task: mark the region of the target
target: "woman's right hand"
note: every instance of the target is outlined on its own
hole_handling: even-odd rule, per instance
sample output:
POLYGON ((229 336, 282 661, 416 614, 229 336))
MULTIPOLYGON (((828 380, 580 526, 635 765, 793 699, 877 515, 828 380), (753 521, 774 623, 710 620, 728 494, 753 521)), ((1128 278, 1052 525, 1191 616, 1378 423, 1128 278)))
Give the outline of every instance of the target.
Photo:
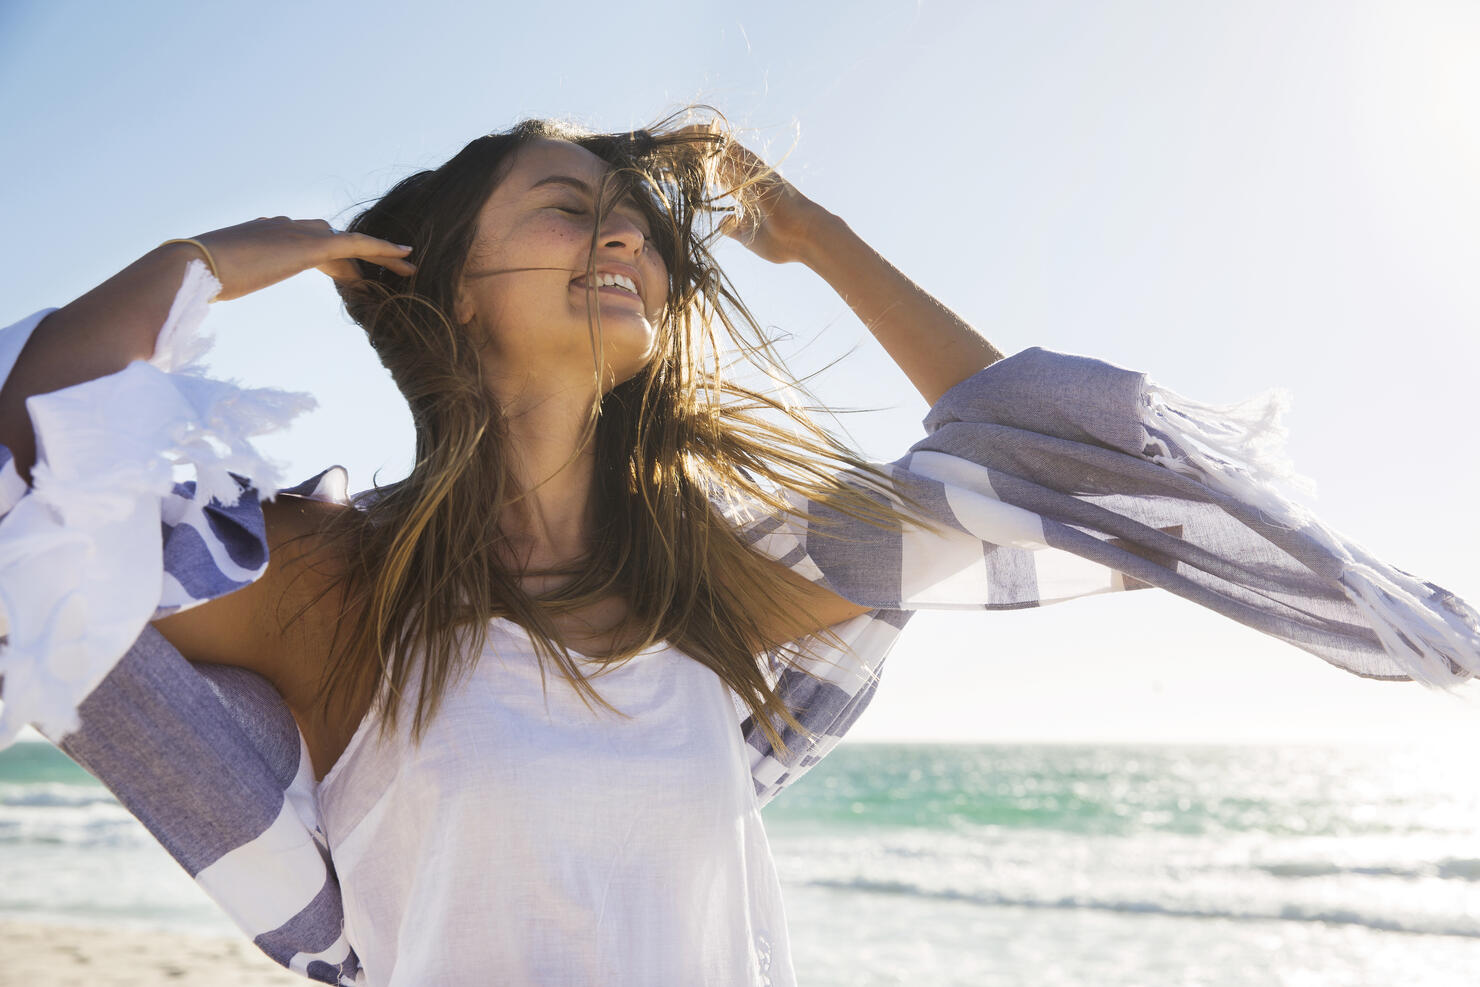
MULTIPOLYGON (((8 377, 0 382, 0 443, 11 451, 16 472, 28 482, 37 451, 26 402, 29 396, 58 390, 120 371, 132 361, 151 359, 159 332, 180 289, 182 273, 188 260, 200 258, 200 249, 188 243, 169 243, 151 250, 122 271, 41 320, 28 338, 8 377)), ((339 281, 358 278, 353 260, 365 260, 407 277, 416 269, 405 257, 411 249, 362 234, 339 232, 322 220, 294 220, 278 217, 259 219, 195 237, 211 252, 222 286, 218 300, 239 298, 314 267, 339 281)))
MULTIPOLYGON (((411 276, 416 266, 405 259, 412 248, 358 233, 337 231, 323 219, 295 220, 280 216, 259 219, 199 235, 194 238, 210 250, 223 288, 216 300, 227 300, 242 297, 314 267, 336 280, 357 280, 359 275, 352 260, 365 260, 404 276, 411 276)), ((178 249, 200 253, 189 244, 173 244, 178 249)))

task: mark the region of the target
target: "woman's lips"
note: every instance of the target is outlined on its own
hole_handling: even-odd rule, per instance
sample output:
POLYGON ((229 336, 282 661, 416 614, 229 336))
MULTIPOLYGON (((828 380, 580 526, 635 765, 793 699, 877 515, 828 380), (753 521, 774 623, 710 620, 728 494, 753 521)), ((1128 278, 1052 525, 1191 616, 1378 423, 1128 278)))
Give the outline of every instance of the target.
MULTIPOLYGON (((627 299, 641 304, 642 300, 639 295, 615 285, 602 285, 597 288, 597 294, 627 299)), ((572 287, 577 288, 584 292, 588 290, 589 284, 583 277, 572 282, 572 287)))

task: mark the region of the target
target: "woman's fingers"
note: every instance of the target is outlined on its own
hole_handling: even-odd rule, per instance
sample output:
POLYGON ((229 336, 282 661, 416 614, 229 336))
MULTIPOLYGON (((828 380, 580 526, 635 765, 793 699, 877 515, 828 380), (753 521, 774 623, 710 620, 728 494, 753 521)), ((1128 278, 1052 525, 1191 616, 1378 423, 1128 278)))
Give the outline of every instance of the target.
POLYGON ((748 241, 752 237, 754 232, 753 225, 744 219, 740 212, 730 212, 716 227, 718 234, 735 239, 743 243, 748 241))
POLYGON ((399 257, 403 256, 412 250, 411 246, 398 244, 361 233, 341 233, 337 235, 347 243, 354 245, 360 251, 355 255, 368 259, 390 256, 399 257))
POLYGON ((764 195, 774 187, 785 184, 786 180, 773 168, 767 165, 763 159, 739 142, 731 140, 726 145, 723 151, 711 160, 709 181, 719 190, 721 195, 734 195, 742 191, 758 187, 759 194, 764 195))
MULTIPOLYGON (((752 170, 741 166, 742 162, 748 165, 758 160, 726 129, 716 120, 687 125, 675 131, 676 135, 686 137, 714 137, 718 146, 716 153, 707 160, 710 183, 732 187, 740 182, 735 181, 737 173, 752 170)), ((746 175, 740 174, 742 180, 746 175)))
POLYGON ((220 299, 227 300, 255 292, 313 267, 338 280, 357 280, 361 275, 356 259, 378 265, 406 278, 415 273, 416 265, 407 259, 411 248, 361 233, 339 231, 323 219, 295 219, 279 216, 259 219, 199 235, 198 239, 212 253, 222 284, 220 299))
POLYGON ((329 226, 332 245, 332 257, 317 268, 336 280, 359 280, 360 274, 351 259, 362 260, 376 264, 402 276, 408 277, 415 272, 416 266, 405 258, 412 250, 411 246, 395 244, 363 233, 333 231, 329 226))

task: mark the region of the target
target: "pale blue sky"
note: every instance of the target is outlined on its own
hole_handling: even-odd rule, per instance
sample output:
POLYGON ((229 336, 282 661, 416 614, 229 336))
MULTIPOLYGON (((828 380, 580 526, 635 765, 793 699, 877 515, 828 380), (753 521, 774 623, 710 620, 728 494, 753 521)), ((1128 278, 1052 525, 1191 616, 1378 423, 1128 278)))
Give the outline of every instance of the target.
MULTIPOLYGON (((2 321, 69 300, 160 241, 274 214, 337 220, 408 172, 439 163, 472 137, 533 115, 565 116, 604 130, 639 126, 690 100, 717 104, 772 158, 789 150, 783 173, 1010 353, 1034 345, 1106 358, 1200 401, 1228 402, 1276 385, 1292 391, 1290 455, 1320 485, 1316 514, 1392 562, 1480 603, 1473 496, 1480 277, 1480 7, 1467 3, 1080 3, 612 4, 566 3, 522 10, 499 4, 47 4, 10 1, 0 11, 0 130, 8 153, 0 193, 2 321)), ((981 739, 1480 739, 1480 710, 1404 685, 1365 682, 1158 591, 1078 601, 1034 612, 921 615, 889 661, 879 699, 856 729, 859 737, 981 739)), ((314 273, 212 311, 218 374, 316 394, 321 409, 266 445, 298 478, 342 462, 357 490, 408 468, 412 433, 403 405, 321 276, 314 273)), ((792 336, 800 371, 854 351, 816 385, 829 404, 887 408, 848 420, 853 438, 875 458, 894 459, 917 437, 925 404, 827 285, 799 265, 775 269, 730 246, 729 269, 763 323, 792 336)))

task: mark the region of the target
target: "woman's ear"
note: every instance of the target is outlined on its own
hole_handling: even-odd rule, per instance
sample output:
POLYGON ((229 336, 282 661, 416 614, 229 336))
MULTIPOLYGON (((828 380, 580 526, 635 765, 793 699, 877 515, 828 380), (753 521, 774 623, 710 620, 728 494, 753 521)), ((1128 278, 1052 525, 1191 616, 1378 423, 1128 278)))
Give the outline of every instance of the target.
POLYGON ((472 322, 475 314, 475 310, 471 296, 464 281, 460 280, 455 294, 453 315, 457 325, 464 326, 472 322))

